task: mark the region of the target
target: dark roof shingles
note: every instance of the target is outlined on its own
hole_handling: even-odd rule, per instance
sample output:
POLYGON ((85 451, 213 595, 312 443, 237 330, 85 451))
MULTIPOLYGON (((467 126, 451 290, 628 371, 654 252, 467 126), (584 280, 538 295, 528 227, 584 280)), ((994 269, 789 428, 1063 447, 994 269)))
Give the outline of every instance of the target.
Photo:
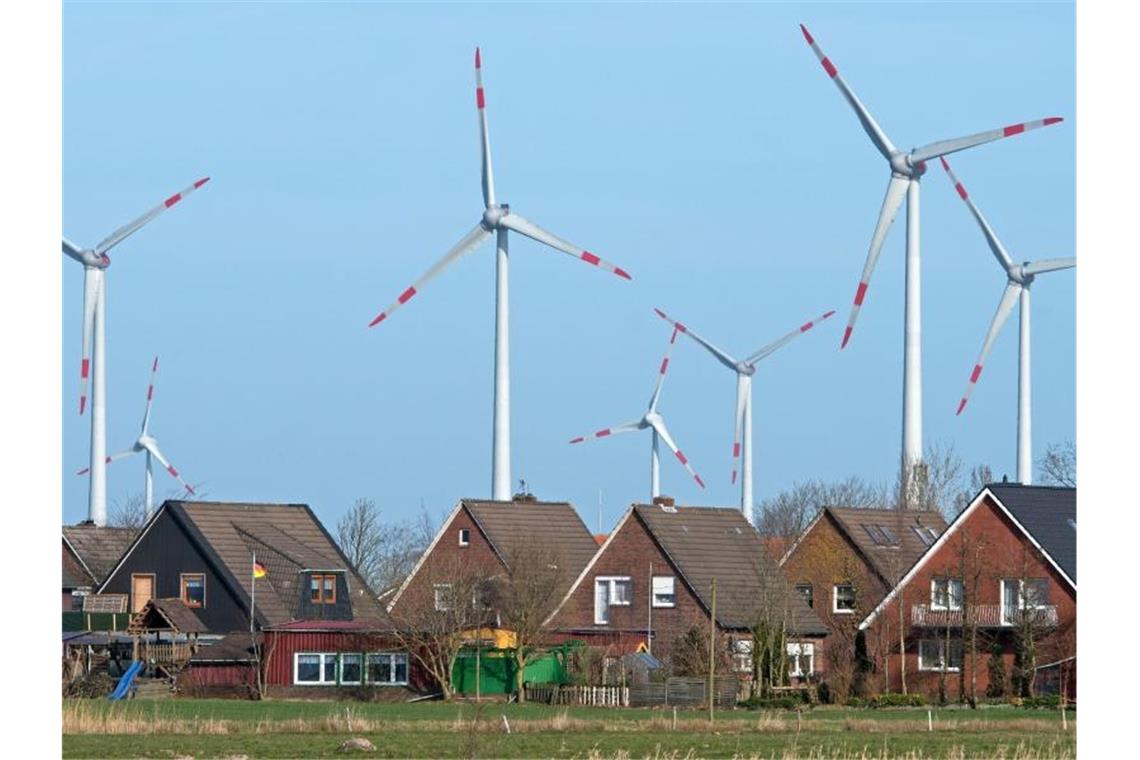
POLYGON ((132 528, 102 527, 87 522, 72 526, 63 526, 62 531, 63 535, 79 557, 95 577, 98 583, 102 583, 137 535, 138 531, 132 528))
POLYGON ((1045 486, 1028 486, 1010 483, 996 483, 986 486, 1041 546, 1075 584, 1077 568, 1076 555, 1076 488, 1045 486))
POLYGON ((912 528, 923 526, 933 529, 937 539, 948 526, 939 512, 889 509, 876 509, 845 507, 826 507, 827 511, 834 517, 840 528, 868 559, 877 573, 890 585, 896 583, 926 551, 929 545, 923 541, 912 528), (884 526, 898 538, 898 545, 887 545, 877 544, 863 527, 884 526))
POLYGON ((762 539, 736 508, 674 507, 669 512, 656 505, 634 505, 635 512, 682 574, 689 586, 707 608, 710 604, 710 585, 713 578, 717 580, 717 617, 720 624, 729 628, 746 628, 755 614, 762 581, 774 582, 772 589, 787 600, 792 619, 791 628, 795 634, 827 634, 827 629, 798 593, 791 590, 782 571, 769 556, 762 539))

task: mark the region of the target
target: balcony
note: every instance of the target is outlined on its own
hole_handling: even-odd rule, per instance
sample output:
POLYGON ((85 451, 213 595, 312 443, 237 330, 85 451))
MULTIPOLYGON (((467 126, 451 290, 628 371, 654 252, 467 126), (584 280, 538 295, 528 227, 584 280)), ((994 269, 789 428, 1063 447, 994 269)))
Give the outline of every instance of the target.
POLYGON ((1054 605, 1041 605, 1034 608, 1022 609, 995 604, 970 606, 966 614, 961 610, 932 609, 930 605, 913 605, 911 616, 911 625, 918 627, 941 628, 949 627, 954 628, 970 624, 985 628, 1014 628, 1026 621, 1036 627, 1053 627, 1057 625, 1057 611, 1054 605))

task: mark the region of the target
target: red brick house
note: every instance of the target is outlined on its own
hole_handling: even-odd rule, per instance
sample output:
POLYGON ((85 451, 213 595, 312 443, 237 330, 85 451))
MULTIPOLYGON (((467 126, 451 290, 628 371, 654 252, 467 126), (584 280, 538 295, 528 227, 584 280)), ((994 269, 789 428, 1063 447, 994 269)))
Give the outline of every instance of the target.
POLYGON ((799 596, 790 591, 780 570, 768 557, 761 539, 737 508, 676 506, 664 498, 657 505, 633 504, 593 558, 582 571, 547 624, 560 636, 608 647, 616 657, 645 647, 658 659, 679 666, 686 636, 693 628, 707 632, 712 608, 711 581, 717 581, 716 620, 730 650, 724 653, 738 671, 751 672, 749 629, 760 616, 770 616, 787 626, 792 673, 804 676, 822 669, 816 648, 826 629, 799 596))
POLYGON ((861 623, 880 685, 887 690, 919 692, 932 697, 944 689, 947 699, 1008 695, 1019 672, 1026 685, 1038 681, 1036 671, 1054 669, 1066 679, 1065 690, 1075 696, 1076 610, 1076 489, 1002 483, 987 485, 861 623))
POLYGON ((572 505, 566 502, 542 502, 532 499, 520 498, 512 501, 460 500, 446 519, 426 551, 387 605, 387 611, 399 617, 402 604, 406 606, 416 600, 433 596, 441 599, 451 572, 476 573, 487 579, 493 578, 510 564, 512 553, 531 547, 540 547, 557 557, 562 581, 567 589, 599 548, 595 539, 572 505))
POLYGON ((858 623, 878 604, 945 529, 946 523, 938 513, 875 509, 824 507, 786 551, 779 562, 788 580, 818 615, 829 632, 822 645, 830 668, 826 679, 836 698, 843 699, 857 684, 858 623))

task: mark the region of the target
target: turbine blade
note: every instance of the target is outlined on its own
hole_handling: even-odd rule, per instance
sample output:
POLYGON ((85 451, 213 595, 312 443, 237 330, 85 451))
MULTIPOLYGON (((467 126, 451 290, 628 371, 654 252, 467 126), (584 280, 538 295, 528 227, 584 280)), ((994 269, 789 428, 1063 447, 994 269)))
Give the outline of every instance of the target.
POLYGON ((818 324, 829 318, 835 314, 835 310, 830 310, 815 319, 807 322, 776 340, 759 349, 745 360, 747 364, 753 364, 766 357, 804 333, 808 331, 818 324))
POLYGON ((96 246, 95 253, 100 256, 140 229, 160 214, 209 181, 209 176, 196 181, 181 191, 171 196, 136 219, 114 231, 96 246))
POLYGON ((641 421, 634 421, 621 424, 617 426, 602 429, 590 434, 576 437, 569 441, 570 444, 576 444, 591 439, 595 439, 607 437, 616 434, 636 431, 641 429, 641 421))
POLYGON ((153 361, 148 388, 145 410, 141 428, 141 432, 145 434, 147 432, 153 399, 155 378, 158 366, 158 357, 156 356, 153 361))
POLYGON ((733 451, 733 467, 731 481, 735 485, 737 474, 737 461, 741 455, 742 430, 745 411, 745 405, 751 380, 751 376, 738 372, 737 379, 737 386, 733 451))
POLYGON ((469 232, 441 259, 435 264, 411 286, 406 289, 393 303, 370 322, 369 327, 375 326, 389 317, 394 311, 407 302, 418 293, 421 288, 441 273, 446 268, 473 249, 491 235, 480 223, 469 232))
POLYGON ((189 494, 194 494, 193 488, 183 479, 179 473, 162 454, 156 443, 147 442, 143 444, 144 448, 166 469, 168 473, 178 481, 186 490, 189 494))
POLYGON ((1014 264, 1010 256, 981 212, 973 202, 964 186, 959 180, 944 157, 939 158, 943 167, 953 184, 957 193, 966 204, 980 227, 992 252, 1007 273, 1013 268, 1014 264))
POLYGON ((94 323, 98 302, 102 292, 101 284, 103 276, 103 270, 93 267, 85 267, 84 272, 83 329, 82 342, 81 373, 81 388, 79 408, 80 415, 84 414, 86 406, 94 336, 94 323))
POLYGON ((1040 260, 1026 264, 1023 268, 1024 273, 1033 275, 1052 271, 1056 271, 1076 267, 1076 259, 1071 258, 1057 258, 1040 260))
POLYGON ((82 249, 64 237, 62 240, 62 252, 77 261, 82 262, 82 249))
POLYGON ((690 464, 688 460, 671 437, 662 418, 658 418, 650 423, 653 428, 658 434, 663 442, 672 450, 676 458, 680 463, 690 474, 701 488, 706 488, 703 481, 690 464))
MULTIPOLYGON (((114 461, 128 457, 139 452, 134 448, 112 454, 105 457, 105 463, 109 464, 114 461)), ((79 476, 88 474, 90 469, 89 466, 77 471, 76 475, 79 476)))
POLYGON ((480 129, 482 165, 482 190, 485 207, 489 208, 496 203, 495 197, 489 136, 485 106, 485 97, 482 76, 480 50, 477 46, 475 54, 476 100, 480 129))
POLYGON ((625 279, 631 279, 630 275, 624 270, 602 259, 589 251, 582 249, 563 240, 544 230, 535 224, 513 212, 509 212, 500 219, 500 224, 514 231, 592 265, 597 266, 625 279))
POLYGON ((877 224, 873 234, 864 268, 859 283, 843 338, 841 348, 846 346, 850 338, 861 307, 875 266, 887 233, 896 216, 901 205, 908 187, 909 180, 892 174, 886 193, 877 224))
POLYGON ((820 61, 826 73, 835 83, 844 97, 855 112, 865 131, 875 146, 883 156, 889 160, 896 150, 881 128, 875 121, 867 109, 839 74, 835 66, 823 52, 805 26, 801 24, 800 28, 807 42, 820 61))
POLYGON ((674 326, 674 334, 679 333, 686 334, 707 350, 724 365, 735 371, 737 363, 735 359, 709 341, 694 332, 686 325, 672 319, 659 309, 655 307, 654 311, 660 317, 674 326))
POLYGON ((1060 117, 1048 117, 1043 119, 1015 124, 967 136, 938 141, 916 149, 909 154, 909 160, 912 165, 997 140, 1017 135, 1035 129, 1059 123, 1064 120, 1060 117))
POLYGON ((665 354, 660 365, 658 377, 648 407, 648 411, 654 411, 656 408, 670 361, 670 357, 672 342, 671 340, 670 345, 665 354))
POLYGON ((963 411, 982 371, 983 366, 997 336, 1008 317, 1023 287, 1014 281, 1007 284, 975 365, 973 369, 965 392, 959 404, 956 414, 960 415, 963 411))

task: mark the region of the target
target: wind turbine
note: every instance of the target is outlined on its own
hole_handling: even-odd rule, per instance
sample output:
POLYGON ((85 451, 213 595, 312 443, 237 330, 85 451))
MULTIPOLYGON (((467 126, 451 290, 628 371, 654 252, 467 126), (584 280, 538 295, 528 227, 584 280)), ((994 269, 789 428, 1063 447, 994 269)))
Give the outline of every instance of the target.
POLYGON ((669 365, 671 348, 676 338, 677 329, 675 329, 667 350, 659 369, 659 375, 645 414, 638 420, 599 430, 588 436, 580 436, 569 440, 570 445, 580 443, 590 438, 604 438, 614 434, 650 429, 652 434, 651 463, 651 499, 660 495, 659 452, 659 441, 663 440, 681 464, 690 474, 701 488, 706 488, 703 480, 693 469, 688 460, 669 434, 663 416, 656 410, 664 380, 669 365))
POLYGON ((678 332, 686 334, 704 348, 724 366, 735 373, 737 378, 736 404, 734 418, 735 427, 733 447, 734 467, 732 473, 732 482, 736 483, 737 473, 735 460, 741 457, 741 510, 750 524, 755 524, 753 512, 752 421, 752 378, 756 370, 756 364, 817 324, 831 317, 836 312, 828 311, 816 320, 809 321, 778 339, 760 348, 743 360, 736 359, 696 333, 686 325, 672 319, 659 309, 654 308, 655 313, 674 327, 674 339, 678 332))
MULTIPOLYGON (((172 477, 179 481, 189 494, 194 494, 193 488, 187 484, 159 449, 156 439, 149 434, 149 422, 154 392, 154 381, 158 366, 158 356, 153 361, 145 409, 139 436, 131 448, 108 456, 103 460, 105 464, 140 453, 146 453, 145 486, 145 500, 146 512, 148 519, 153 513, 154 508, 153 491, 153 470, 152 457, 162 465, 172 477)), ((91 468, 83 468, 76 475, 87 474, 91 468)))
POLYGON ((374 326, 391 316, 394 311, 414 297, 424 286, 457 260, 473 250, 494 232, 497 236, 496 279, 492 483, 492 498, 503 502, 511 499, 508 300, 508 231, 516 232, 589 264, 599 267, 627 280, 631 279, 628 273, 594 254, 557 237, 512 211, 507 203, 497 203, 494 184, 482 78, 480 49, 475 48, 476 102, 481 137, 483 211, 481 219, 453 248, 418 280, 400 294, 397 300, 372 320, 369 326, 374 326))
POLYGON ((954 173, 946 160, 942 158, 942 164, 954 185, 958 194, 966 204, 980 227, 988 245, 1007 277, 1007 283, 957 411, 958 416, 962 413, 982 371, 983 365, 999 332, 1012 311, 1016 299, 1020 305, 1017 458, 1017 476, 1020 483, 1027 485, 1032 484, 1032 447, 1030 361, 1030 287, 1038 274, 1076 267, 1075 258, 1055 258, 1015 264, 989 224, 954 173))
POLYGON ((902 454, 904 504, 915 483, 915 471, 922 461, 921 335, 921 317, 919 180, 926 170, 927 161, 986 143, 1061 122, 1060 116, 1015 124, 963 137, 941 140, 907 152, 897 149, 848 85, 802 23, 801 31, 829 77, 834 81, 878 151, 888 162, 891 175, 842 341, 841 348, 849 341, 885 237, 905 197, 907 202, 902 454))
POLYGON ((106 462, 105 361, 105 270, 112 264, 107 252, 208 181, 207 176, 168 198, 136 219, 117 229, 93 248, 84 249, 63 237, 62 252, 84 266, 84 291, 80 402, 79 411, 82 416, 86 407, 89 375, 93 375, 92 385, 89 502, 88 519, 98 526, 107 524, 105 466, 106 462))

